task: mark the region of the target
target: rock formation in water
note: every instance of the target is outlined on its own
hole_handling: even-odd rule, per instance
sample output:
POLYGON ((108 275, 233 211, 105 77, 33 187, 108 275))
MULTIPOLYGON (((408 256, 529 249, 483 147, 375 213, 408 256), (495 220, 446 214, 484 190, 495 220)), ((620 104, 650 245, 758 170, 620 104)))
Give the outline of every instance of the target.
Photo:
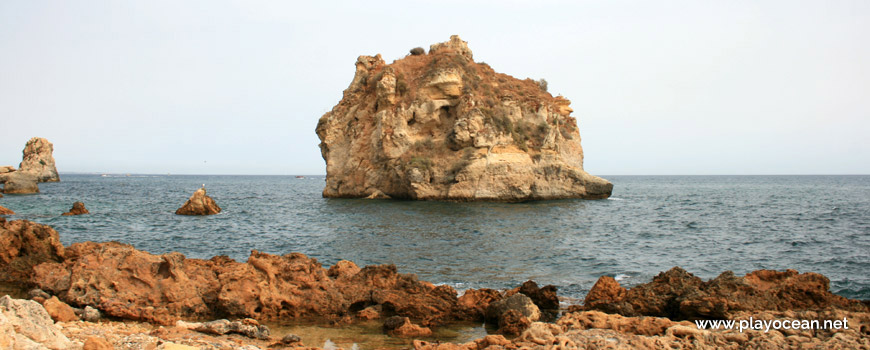
POLYGON ((78 202, 74 202, 73 207, 67 212, 60 215, 64 216, 71 216, 76 215, 89 214, 89 212, 85 207, 84 203, 77 201, 78 202))
POLYGON ((37 176, 31 173, 17 171, 1 175, 4 186, 3 192, 7 194, 30 194, 39 192, 37 176))
POLYGON ((15 215, 14 211, 11 210, 2 206, 0 206, 0 215, 15 215))
POLYGON ((204 187, 195 191, 186 203, 174 213, 178 215, 213 215, 221 212, 221 209, 212 198, 207 195, 204 187))
POLYGON ((468 45, 456 35, 450 41, 432 45, 428 54, 411 55, 387 65, 380 56, 361 56, 357 59, 355 76, 338 105, 320 118, 316 131, 321 141, 320 148, 327 165, 327 176, 323 197, 355 197, 448 200, 481 200, 514 201, 566 198, 601 199, 611 194, 613 184, 585 172, 577 122, 571 115, 570 100, 547 93, 544 81, 521 80, 496 72, 487 64, 474 62, 468 45))
POLYGON ((30 173, 36 176, 39 182, 58 182, 60 179, 55 165, 55 161, 52 154, 54 145, 44 138, 34 137, 27 142, 23 151, 23 159, 19 166, 18 172, 30 173))

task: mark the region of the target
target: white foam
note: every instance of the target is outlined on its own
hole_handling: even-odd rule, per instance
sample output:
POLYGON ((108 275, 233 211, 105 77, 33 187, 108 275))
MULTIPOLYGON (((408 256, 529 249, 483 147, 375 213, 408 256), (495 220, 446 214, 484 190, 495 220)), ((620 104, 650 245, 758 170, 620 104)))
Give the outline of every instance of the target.
POLYGON ((619 281, 621 281, 626 279, 631 278, 631 276, 624 274, 616 274, 618 275, 614 276, 614 280, 619 281))

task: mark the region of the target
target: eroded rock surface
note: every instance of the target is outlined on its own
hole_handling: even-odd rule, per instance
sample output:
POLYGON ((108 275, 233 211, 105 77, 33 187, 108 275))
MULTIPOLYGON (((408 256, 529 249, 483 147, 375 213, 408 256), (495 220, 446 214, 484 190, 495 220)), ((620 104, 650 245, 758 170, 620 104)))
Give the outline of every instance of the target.
POLYGON ((33 174, 37 178, 38 182, 56 182, 60 181, 53 156, 53 144, 44 138, 34 137, 27 142, 23 151, 23 157, 17 172, 33 174))
POLYGON ((321 141, 320 147, 327 166, 327 176, 323 196, 332 197, 518 201, 563 198, 607 199, 612 190, 612 183, 586 173, 583 168, 583 154, 576 120, 571 115, 570 100, 548 94, 540 83, 530 79, 522 80, 493 71, 488 65, 474 62, 471 50, 458 36, 453 36, 450 41, 432 45, 428 54, 411 55, 387 65, 380 56, 361 56, 357 59, 355 76, 338 105, 320 118, 316 131, 321 141))
POLYGON ((8 221, 4 218, 0 218, 0 281, 9 282, 28 283, 34 266, 44 262, 53 262, 60 261, 64 255, 64 248, 61 244, 57 232, 49 226, 23 220, 8 221))
POLYGON ((657 275, 651 282, 625 290, 609 277, 601 277, 586 297, 584 306, 574 309, 597 310, 629 316, 659 316, 676 320, 695 319, 726 319, 738 312, 802 310, 819 310, 832 308, 863 312, 870 312, 866 304, 836 295, 829 291, 829 281, 825 276, 811 272, 801 274, 794 270, 779 271, 767 270, 758 270, 739 278, 728 270, 715 278, 706 282, 678 267, 657 275))
POLYGON ((31 173, 17 171, 2 175, 2 179, 4 183, 4 187, 3 192, 7 194, 30 194, 39 192, 38 183, 38 177, 31 173))
POLYGON ((0 349, 41 349, 64 350, 73 348, 74 344, 57 328, 46 310, 36 302, 28 300, 13 299, 8 296, 0 297, 0 349))
POLYGON ((204 187, 195 191, 193 195, 175 212, 178 215, 213 215, 221 212, 221 209, 212 198, 207 195, 204 187))

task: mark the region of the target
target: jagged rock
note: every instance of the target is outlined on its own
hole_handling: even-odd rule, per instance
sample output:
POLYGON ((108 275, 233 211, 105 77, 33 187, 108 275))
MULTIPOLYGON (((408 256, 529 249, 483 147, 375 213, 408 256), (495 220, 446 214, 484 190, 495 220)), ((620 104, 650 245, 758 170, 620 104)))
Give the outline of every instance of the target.
POLYGON ((535 305, 529 297, 523 294, 518 293, 501 300, 490 303, 486 311, 486 317, 487 321, 498 324, 507 312, 511 310, 517 311, 522 316, 528 319, 528 321, 533 322, 540 320, 541 314, 539 308, 535 305))
POLYGON ((9 209, 2 206, 0 206, 0 215, 15 215, 15 212, 9 209))
POLYGON ((418 280, 415 275, 398 274, 394 265, 367 266, 356 271, 350 263, 338 264, 332 277, 316 260, 297 253, 278 256, 253 251, 246 263, 240 263, 226 257, 215 257, 209 260, 189 259, 178 253, 155 255, 136 250, 131 246, 115 242, 99 243, 85 242, 73 244, 65 249, 63 261, 41 260, 46 262, 33 269, 32 283, 72 305, 92 305, 108 316, 172 325, 179 318, 248 317, 263 320, 270 320, 320 316, 340 318, 367 307, 381 306, 391 314, 421 320, 425 326, 456 320, 467 320, 469 312, 459 305, 455 290, 448 286, 437 286, 418 280))
POLYGON ((67 212, 62 214, 62 216, 69 216, 76 215, 89 214, 89 212, 85 207, 84 203, 80 202, 76 201, 78 202, 74 202, 73 207, 67 212))
POLYGON ((37 176, 31 173, 26 173, 19 171, 14 172, 2 175, 5 182, 3 192, 7 194, 26 194, 37 193, 39 192, 37 176))
POLYGON ((52 154, 53 150, 53 145, 44 138, 34 137, 27 142, 23 151, 23 159, 19 166, 18 173, 28 173, 36 176, 38 182, 58 182, 60 179, 55 165, 55 161, 52 154))
POLYGON ((16 170, 14 167, 10 166, 0 166, 0 174, 10 173, 15 171, 16 170))
POLYGON ((529 327, 531 323, 527 317, 523 316, 523 314, 516 310, 509 310, 502 314, 498 321, 498 333, 509 335, 519 335, 529 327))
POLYGON ((484 288, 482 289, 469 289, 457 300, 462 309, 467 310, 468 314, 467 318, 482 322, 485 318, 487 309, 491 303, 503 299, 503 296, 498 291, 491 289, 484 288))
POLYGON ((385 332, 391 336, 405 338, 427 337, 432 335, 431 329, 426 327, 421 327, 412 323, 408 317, 393 316, 385 320, 383 327, 385 332))
POLYGON ((186 203, 175 212, 178 215, 210 215, 220 213, 221 209, 212 198, 207 195, 204 187, 195 191, 186 203))
POLYGON ((0 298, 0 334, 4 340, 0 340, 0 345, 6 345, 1 349, 41 349, 46 348, 54 350, 63 350, 72 348, 74 344, 57 328, 47 312, 40 304, 30 300, 11 299, 8 295, 0 298))
POLYGON ((43 302, 43 306, 48 313, 54 321, 59 322, 63 322, 76 321, 80 319, 75 313, 72 307, 65 303, 59 300, 57 297, 53 296, 43 302))
POLYGON ((8 221, 4 218, 0 218, 0 281, 13 282, 28 284, 31 276, 33 267, 44 262, 58 262, 64 257, 64 248, 60 242, 58 234, 54 229, 48 226, 24 220, 8 221))
POLYGON ((606 199, 612 191, 612 183, 583 171, 583 155, 576 120, 571 116, 570 101, 550 95, 531 79, 521 80, 495 72, 487 65, 474 62, 471 50, 457 35, 448 42, 432 45, 428 55, 411 55, 387 65, 380 56, 361 56, 357 59, 355 76, 338 105, 320 118, 316 131, 321 141, 320 149, 328 166, 324 197, 518 201, 564 198, 606 199))
POLYGON ((813 310, 831 308, 864 312, 870 312, 870 308, 865 304, 836 295, 829 291, 829 279, 817 273, 800 274, 794 270, 779 271, 759 270, 738 278, 729 270, 706 282, 680 268, 675 267, 654 277, 652 282, 638 285, 626 291, 615 282, 602 277, 588 294, 583 307, 571 310, 598 310, 632 316, 640 315, 666 317, 676 320, 693 319, 728 319, 734 312, 770 310, 778 311, 791 310, 813 310))
POLYGON ((557 287, 553 285, 548 285, 541 288, 533 281, 530 280, 523 283, 517 291, 529 297, 540 310, 559 310, 559 300, 557 294, 557 287))

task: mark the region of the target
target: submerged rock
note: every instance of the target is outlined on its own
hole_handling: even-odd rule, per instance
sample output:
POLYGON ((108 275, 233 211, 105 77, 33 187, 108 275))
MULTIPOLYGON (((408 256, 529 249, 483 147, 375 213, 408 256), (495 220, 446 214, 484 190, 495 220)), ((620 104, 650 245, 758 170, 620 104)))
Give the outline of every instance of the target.
POLYGON ((221 212, 221 209, 212 198, 207 195, 204 187, 195 191, 186 203, 174 213, 178 215, 213 215, 221 212))
POLYGON ((84 203, 80 202, 76 201, 78 202, 74 202, 73 207, 67 212, 60 215, 65 216, 71 216, 76 215, 89 214, 89 212, 85 207, 84 203))
POLYGON ((17 172, 33 174, 37 178, 38 182, 56 182, 60 181, 53 156, 53 144, 44 138, 34 137, 27 142, 23 151, 23 157, 17 172))
POLYGON ((29 173, 25 173, 18 171, 2 175, 4 182, 4 188, 3 192, 7 194, 30 194, 39 192, 38 183, 38 179, 36 175, 29 173))
POLYGON ((383 327, 385 332, 391 336, 405 338, 427 337, 432 335, 431 329, 413 324, 408 317, 393 316, 385 320, 383 327))
POLYGON ((432 45, 427 55, 411 55, 387 65, 380 56, 361 56, 357 59, 355 76, 337 106, 320 118, 316 131, 321 141, 320 148, 327 167, 326 185, 323 191, 323 197, 520 201, 563 198, 601 199, 611 196, 612 184, 583 170, 583 154, 576 120, 571 115, 570 100, 548 94, 541 83, 529 79, 521 80, 494 71, 486 64, 474 62, 471 49, 456 35, 448 42, 432 45))

